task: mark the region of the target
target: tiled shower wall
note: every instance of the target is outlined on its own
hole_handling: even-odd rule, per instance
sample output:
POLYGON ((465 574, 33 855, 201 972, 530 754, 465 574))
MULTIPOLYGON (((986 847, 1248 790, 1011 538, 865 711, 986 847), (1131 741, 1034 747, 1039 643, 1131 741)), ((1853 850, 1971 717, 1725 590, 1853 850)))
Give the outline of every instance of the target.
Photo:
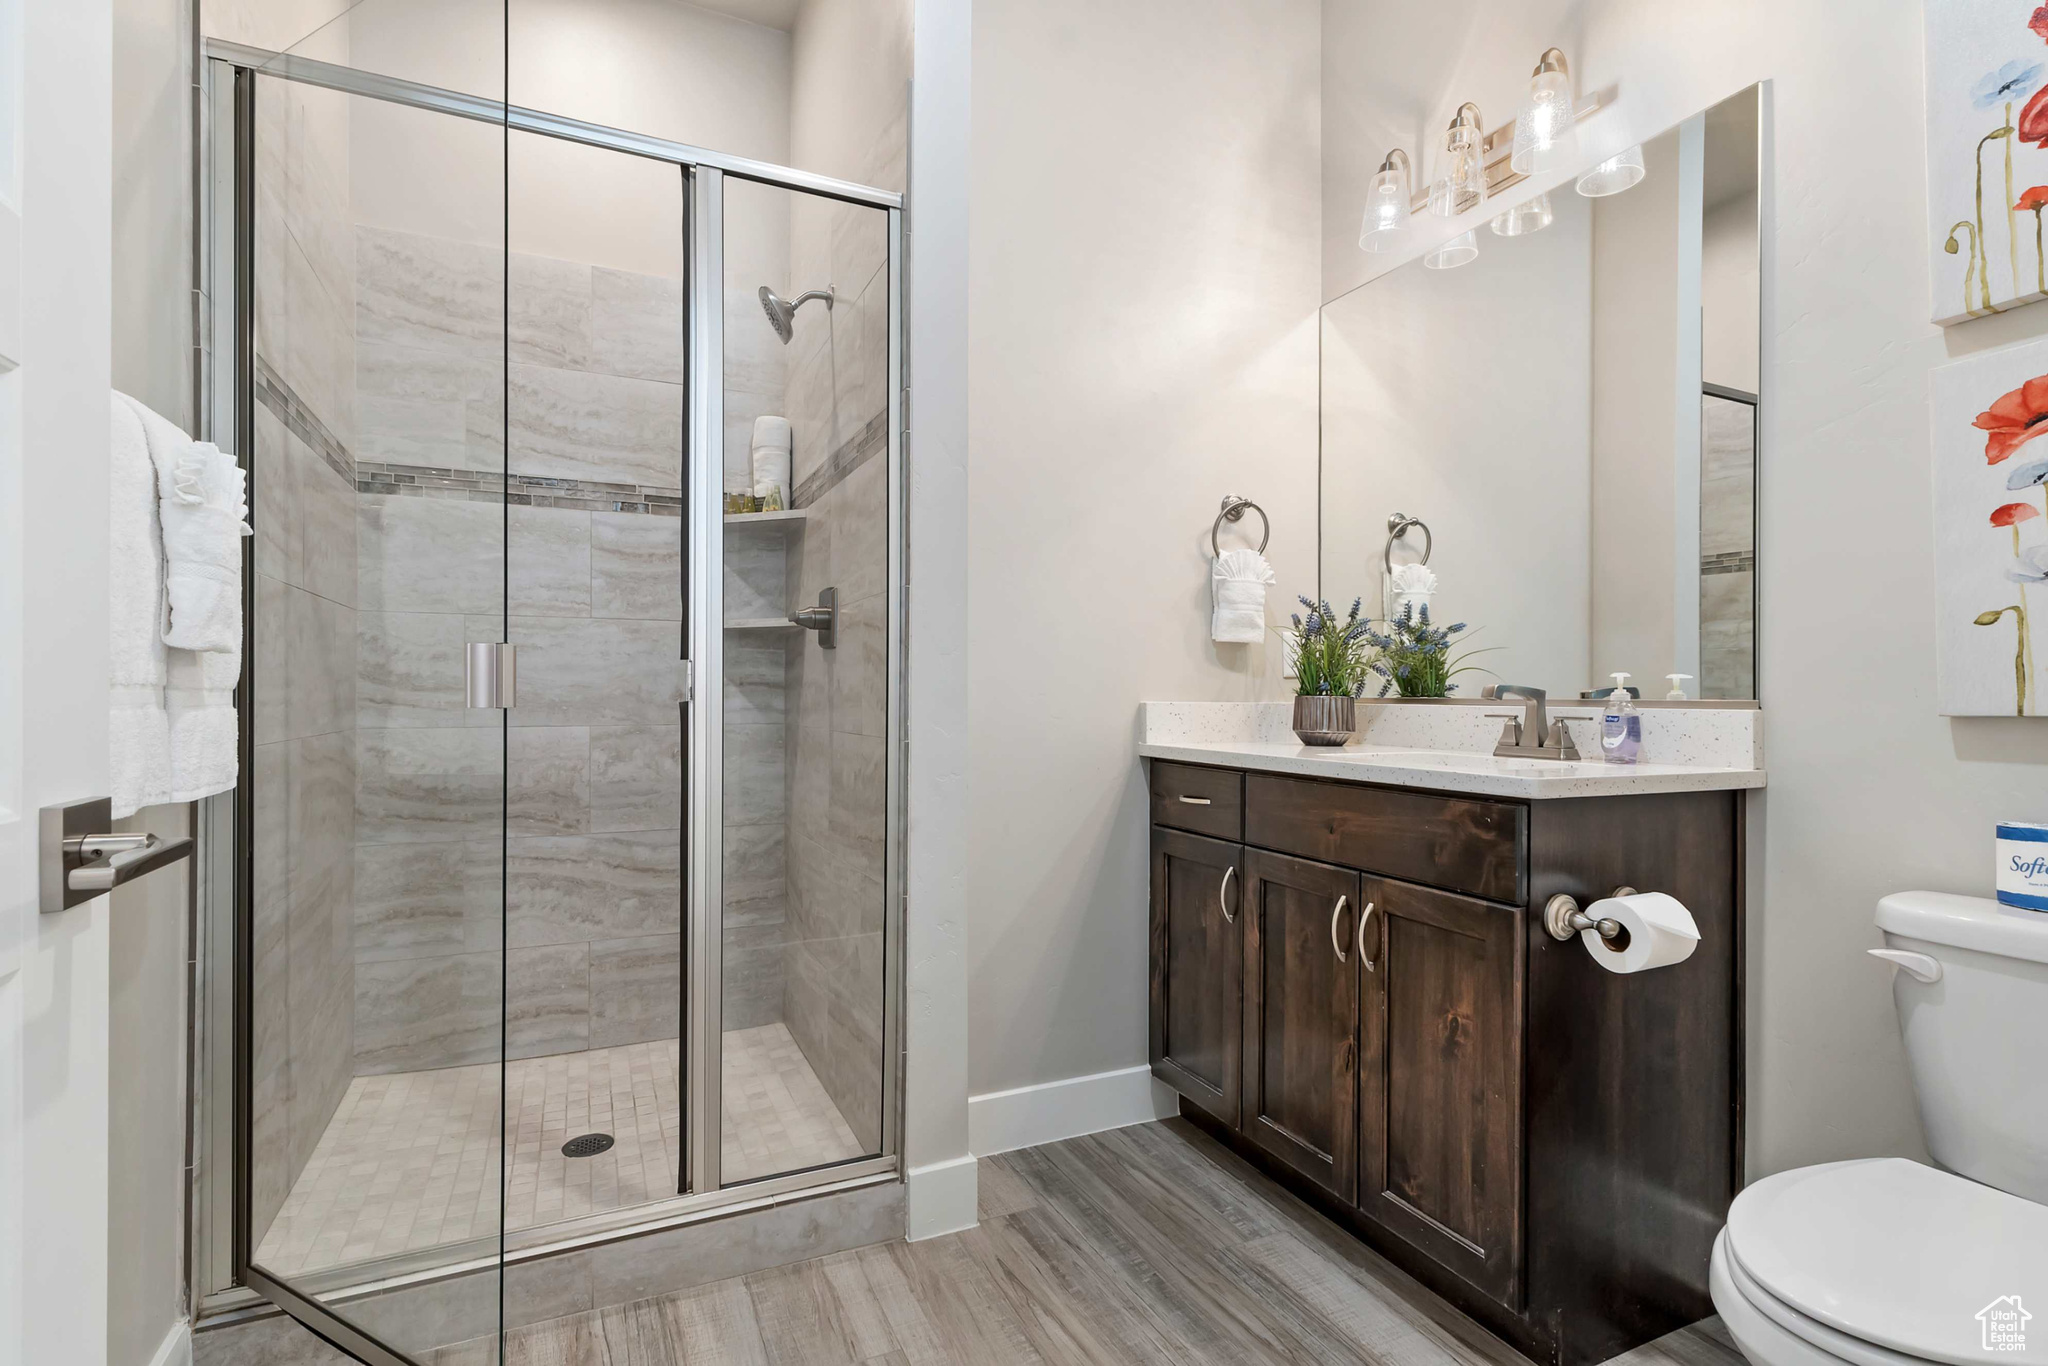
POLYGON ((680 998, 680 476, 683 436, 681 282, 520 254, 510 256, 509 366, 501 360, 504 255, 491 247, 362 227, 357 234, 362 638, 358 702, 362 760, 358 786, 356 1060, 358 1073, 411 1071, 496 1057, 499 773, 497 716, 463 709, 463 642, 497 638, 501 625, 519 648, 519 700, 504 751, 506 1050, 517 1058, 677 1036, 680 998), (509 397, 511 508, 502 507, 501 394, 509 397))
POLYGON ((304 1166, 353 1076, 352 858, 356 761, 356 520, 348 448, 353 436, 354 256, 348 242, 349 118, 344 96, 267 80, 258 83, 256 358, 258 381, 252 478, 255 569, 254 862, 253 931, 253 1195, 255 1227, 266 1228, 304 1166))
POLYGON ((792 195, 792 280, 807 288, 829 280, 839 293, 832 311, 808 308, 797 319, 786 400, 793 431, 795 504, 809 511, 802 535, 790 538, 787 573, 795 604, 811 603, 825 586, 836 587, 840 614, 837 649, 824 652, 808 631, 788 645, 788 924, 783 951, 785 1023, 861 1144, 869 1152, 879 1149, 882 1108, 884 855, 886 840, 888 275, 885 213, 792 195))

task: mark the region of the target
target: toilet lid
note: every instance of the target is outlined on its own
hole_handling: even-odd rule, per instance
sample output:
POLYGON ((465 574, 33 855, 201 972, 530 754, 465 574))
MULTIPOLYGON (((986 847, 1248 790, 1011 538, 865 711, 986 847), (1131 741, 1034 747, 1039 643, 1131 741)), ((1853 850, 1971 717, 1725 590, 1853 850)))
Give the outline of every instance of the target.
POLYGON ((1728 1248, 1751 1278, 1788 1307, 1850 1337, 1915 1357, 1967 1366, 2048 1358, 2048 1208, 1931 1167, 1901 1159, 1876 1159, 1802 1168, 1764 1179, 1739 1194, 1728 1215, 1728 1248))

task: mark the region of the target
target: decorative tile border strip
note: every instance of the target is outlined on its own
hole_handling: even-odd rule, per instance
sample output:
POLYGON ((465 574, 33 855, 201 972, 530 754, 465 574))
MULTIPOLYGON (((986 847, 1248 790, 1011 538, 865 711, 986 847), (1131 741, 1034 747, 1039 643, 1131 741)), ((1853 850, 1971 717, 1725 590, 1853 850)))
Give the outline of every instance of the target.
POLYGON ((888 413, 886 407, 865 423, 859 432, 831 454, 820 468, 799 482, 792 497, 792 505, 799 508, 811 506, 877 453, 886 448, 888 413))
POLYGON ((358 461, 355 487, 359 493, 440 498, 576 510, 616 512, 679 517, 683 508, 680 488, 511 474, 509 481, 499 472, 358 461))
POLYGON ((322 421, 313 409, 270 364, 260 352, 255 358, 257 399, 294 435, 311 449, 347 484, 357 483, 356 461, 347 448, 322 421))
POLYGON ((1753 572, 1755 568, 1755 556, 1752 552, 1726 552, 1702 557, 1700 571, 1702 575, 1753 572))

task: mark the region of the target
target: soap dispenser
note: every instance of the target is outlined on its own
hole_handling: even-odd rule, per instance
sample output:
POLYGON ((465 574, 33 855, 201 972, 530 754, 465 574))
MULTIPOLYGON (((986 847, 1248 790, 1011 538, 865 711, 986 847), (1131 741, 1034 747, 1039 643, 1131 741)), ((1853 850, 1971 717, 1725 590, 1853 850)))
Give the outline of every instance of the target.
POLYGON ((1682 684, 1691 679, 1691 675, 1680 673, 1673 673, 1665 675, 1672 686, 1664 699, 1670 701, 1687 700, 1687 695, 1682 684))
POLYGON ((1614 764, 1633 764, 1637 762, 1641 739, 1641 717, 1626 684, 1627 672, 1617 672, 1612 675, 1615 685, 1603 710, 1601 738, 1605 761, 1614 764))

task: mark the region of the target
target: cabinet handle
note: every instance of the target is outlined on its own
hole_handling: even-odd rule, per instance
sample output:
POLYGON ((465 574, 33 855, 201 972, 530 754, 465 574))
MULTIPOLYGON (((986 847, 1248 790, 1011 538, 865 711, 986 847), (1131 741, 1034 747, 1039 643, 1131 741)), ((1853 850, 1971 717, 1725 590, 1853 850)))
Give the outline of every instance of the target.
POLYGON ((1334 908, 1330 924, 1330 932, 1334 950, 1339 961, 1344 962, 1349 961, 1343 943, 1338 933, 1338 923, 1348 899, 1346 895, 1340 895, 1334 908))
POLYGON ((1182 795, 1177 799, 1184 804, 1202 806, 1209 806, 1213 804, 1212 799, 1187 795, 1182 795))
POLYGON ((1376 970, 1375 960, 1366 953, 1366 927, 1374 914, 1375 906, 1374 902, 1367 902, 1361 914, 1358 929, 1358 952, 1365 970, 1371 972, 1376 970))
POLYGON ((1235 865, 1227 868, 1219 889, 1219 906, 1228 924, 1234 924, 1234 915, 1229 908, 1227 896, 1228 888, 1235 874, 1235 865))

